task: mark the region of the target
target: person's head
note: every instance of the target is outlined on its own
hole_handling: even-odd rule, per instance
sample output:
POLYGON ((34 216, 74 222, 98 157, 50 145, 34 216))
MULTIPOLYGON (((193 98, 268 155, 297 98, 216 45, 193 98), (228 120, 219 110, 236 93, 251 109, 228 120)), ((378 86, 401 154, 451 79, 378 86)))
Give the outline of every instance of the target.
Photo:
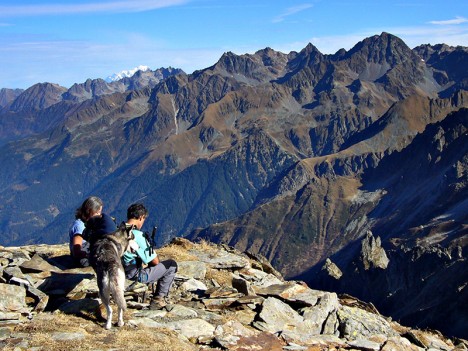
POLYGON ((136 203, 131 205, 130 205, 128 209, 127 210, 127 221, 132 223, 136 225, 139 229, 142 227, 145 220, 148 216, 149 212, 148 211, 144 205, 140 203, 136 203))
POLYGON ((75 213, 75 217, 76 219, 80 219, 86 222, 89 218, 94 217, 92 216, 100 215, 102 210, 103 204, 103 202, 100 198, 95 196, 90 196, 92 197, 88 197, 76 211, 75 213))

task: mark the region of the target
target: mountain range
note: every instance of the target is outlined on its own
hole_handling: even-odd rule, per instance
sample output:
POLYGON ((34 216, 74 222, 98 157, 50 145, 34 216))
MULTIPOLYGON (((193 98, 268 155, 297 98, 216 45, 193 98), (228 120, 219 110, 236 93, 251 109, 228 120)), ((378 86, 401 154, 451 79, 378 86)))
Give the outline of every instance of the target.
POLYGON ((412 49, 394 35, 383 33, 362 40, 348 51, 343 49, 326 56, 310 43, 301 52, 282 53, 266 48, 245 56, 227 52, 211 67, 189 74, 173 68, 137 72, 134 76, 109 83, 100 79, 74 85, 69 89, 50 83, 37 84, 23 91, 4 89, 0 90, 0 190, 0 239, 3 245, 65 242, 75 209, 90 194, 101 196, 105 203, 105 211, 123 221, 128 204, 141 200, 150 210, 149 224, 157 225, 159 245, 177 236, 229 244, 241 250, 262 254, 288 278, 302 279, 312 286, 351 292, 374 303, 387 314, 420 327, 436 327, 451 335, 466 336, 467 252, 467 194, 468 48, 443 45, 422 45, 412 49))

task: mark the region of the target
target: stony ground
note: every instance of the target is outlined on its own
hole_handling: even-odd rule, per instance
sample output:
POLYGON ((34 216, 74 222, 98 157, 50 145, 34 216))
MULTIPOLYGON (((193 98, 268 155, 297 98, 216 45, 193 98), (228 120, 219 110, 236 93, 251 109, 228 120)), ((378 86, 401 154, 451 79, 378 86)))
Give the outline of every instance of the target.
POLYGON ((173 258, 179 263, 179 270, 167 306, 160 309, 149 309, 152 288, 145 285, 129 285, 126 293, 128 308, 125 314, 126 325, 108 330, 103 329, 105 313, 99 303, 95 276, 91 268, 71 268, 66 245, 45 245, 10 248, 0 247, 1 280, 0 285, 0 347, 5 350, 144 350, 167 351, 192 350, 318 350, 374 350, 379 351, 404 350, 468 350, 468 342, 464 340, 451 340, 435 331, 424 331, 405 327, 379 314, 373 306, 349 296, 338 296, 334 293, 309 289, 303 282, 287 281, 262 257, 238 252, 230 247, 205 243, 196 244, 184 239, 175 239, 172 243, 157 251, 161 258, 173 258))

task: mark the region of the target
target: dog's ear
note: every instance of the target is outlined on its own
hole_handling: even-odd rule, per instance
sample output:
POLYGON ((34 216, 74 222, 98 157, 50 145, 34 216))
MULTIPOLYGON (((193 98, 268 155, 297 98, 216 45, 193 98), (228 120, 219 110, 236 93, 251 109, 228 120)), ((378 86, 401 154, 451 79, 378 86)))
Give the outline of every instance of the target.
POLYGON ((120 224, 118 229, 121 231, 125 231, 127 227, 126 223, 123 221, 124 222, 120 222, 122 223, 120 224))
POLYGON ((129 240, 133 240, 135 237, 133 233, 133 229, 137 229, 136 225, 131 225, 125 224, 125 229, 127 236, 127 237, 129 240))

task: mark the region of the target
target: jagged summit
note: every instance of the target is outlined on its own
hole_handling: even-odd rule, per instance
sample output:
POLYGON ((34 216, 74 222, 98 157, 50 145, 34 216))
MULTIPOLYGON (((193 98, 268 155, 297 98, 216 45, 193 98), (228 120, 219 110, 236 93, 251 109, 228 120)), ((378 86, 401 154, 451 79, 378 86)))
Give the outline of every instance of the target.
POLYGON ((309 43, 307 46, 298 53, 294 55, 294 57, 290 60, 289 65, 291 71, 296 71, 308 66, 312 67, 317 65, 323 60, 324 56, 313 44, 309 43))
POLYGON ((357 44, 340 59, 349 61, 349 67, 358 74, 361 79, 370 80, 375 80, 381 77, 390 70, 401 64, 414 65, 410 62, 418 61, 417 55, 399 38, 393 35, 384 32, 380 35, 376 35, 365 39, 357 44))
POLYGON ((19 112, 21 110, 38 110, 45 109, 57 103, 61 100, 62 95, 67 89, 57 84, 49 83, 38 83, 27 89, 18 96, 11 105, 10 108, 11 111, 19 112))
POLYGON ((24 90, 22 89, 13 89, 1 88, 0 91, 0 109, 7 106, 21 94, 24 90))

